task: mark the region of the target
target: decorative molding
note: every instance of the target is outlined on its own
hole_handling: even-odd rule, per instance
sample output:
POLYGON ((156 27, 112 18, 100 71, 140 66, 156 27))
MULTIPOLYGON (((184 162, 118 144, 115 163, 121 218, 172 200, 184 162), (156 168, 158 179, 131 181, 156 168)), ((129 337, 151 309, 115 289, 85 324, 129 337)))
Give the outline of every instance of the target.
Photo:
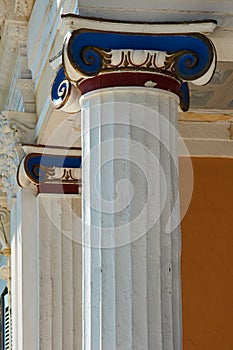
POLYGON ((36 193, 46 192, 47 193, 52 193, 81 194, 81 149, 77 148, 61 148, 41 146, 32 146, 28 145, 23 147, 25 155, 21 162, 19 167, 17 179, 19 186, 25 188, 29 187, 36 193))
POLYGON ((7 53, 11 53, 11 54, 16 52, 20 45, 26 45, 27 35, 27 22, 23 21, 15 20, 11 20, 7 19, 5 22, 4 30, 2 39, 4 44, 4 47, 7 53))
POLYGON ((34 4, 34 0, 26 0, 28 1, 22 0, 15 0, 15 7, 14 12, 17 17, 26 17, 27 19, 29 18, 34 4))
POLYGON ((34 89, 34 85, 32 79, 17 79, 17 86, 19 89, 21 94, 23 106, 24 106, 24 110, 27 112, 35 112, 35 106, 34 89))
POLYGON ((17 82, 17 84, 20 89, 23 95, 24 94, 33 94, 34 92, 34 88, 33 81, 30 79, 18 79, 17 82))
POLYGON ((23 21, 12 20, 6 19, 4 23, 2 38, 0 44, 0 60, 1 64, 0 69, 0 110, 6 108, 6 104, 8 93, 10 89, 11 83, 14 76, 15 67, 17 60, 17 53, 21 47, 26 47, 27 33, 27 22, 23 21))
POLYGON ((18 188, 16 179, 16 175, 19 163, 24 155, 24 152, 21 145, 24 142, 33 142, 34 136, 34 131, 36 123, 36 115, 31 113, 26 113, 14 111, 3 111, 0 117, 0 165, 2 177, 1 178, 2 191, 7 193, 9 203, 16 195, 18 188))
POLYGON ((8 266, 1 266, 0 269, 0 279, 4 280, 8 280, 11 273, 10 267, 8 266))
MULTIPOLYGON (((16 179, 16 175, 18 167, 18 165, 24 154, 22 149, 20 145, 18 144, 16 145, 9 145, 6 149, 7 155, 1 160, 3 160, 1 167, 2 177, 1 179, 2 191, 6 193, 7 195, 9 205, 14 197, 15 198, 18 189, 16 179)), ((2 158, 2 148, 0 152, 1 152, 0 157, 2 158)))
POLYGON ((34 131, 36 124, 36 113, 30 113, 14 111, 2 111, 0 119, 1 137, 11 143, 32 143, 34 138, 34 131))
MULTIPOLYGON (((5 253, 9 252, 9 245, 11 233, 10 228, 10 212, 8 209, 8 205, 7 203, 3 206, 2 204, 0 207, 0 215, 3 226, 3 231, 0 227, 0 240, 1 250, 5 250, 5 252, 5 253), (4 249, 8 249, 6 250, 4 249)), ((4 199, 7 201, 6 196, 4 199)), ((1 201, 2 203, 2 199, 1 197, 1 201)), ((4 200, 3 201, 4 203, 4 200)))
POLYGON ((4 225, 8 225, 10 222, 10 212, 7 207, 3 206, 0 206, 0 215, 2 222, 4 225))
POLYGON ((166 56, 166 52, 161 51, 143 50, 111 50, 110 52, 106 51, 103 51, 103 70, 120 69, 136 69, 138 68, 147 70, 149 69, 153 70, 165 68, 166 60, 167 60, 166 56))
MULTIPOLYGON (((74 30, 65 37, 62 53, 62 61, 53 84, 51 93, 52 101, 56 108, 61 108, 68 112, 76 112, 79 108, 78 103, 80 92, 80 87, 83 82, 91 78, 105 75, 110 78, 109 74, 116 73, 125 73, 125 76, 131 72, 137 73, 138 77, 145 73, 160 75, 162 79, 166 76, 177 80, 180 86, 178 95, 181 101, 180 106, 185 112, 189 106, 189 94, 187 82, 191 81, 197 85, 206 84, 213 76, 216 64, 216 55, 214 45, 206 36, 200 33, 200 27, 206 32, 213 31, 216 25, 215 21, 192 23, 163 24, 154 24, 124 23, 86 18, 75 15, 62 15, 63 18, 74 30)), ((152 81, 152 85, 143 85, 149 88, 158 88, 157 83, 148 77, 148 81, 152 81)), ((119 77, 115 76, 117 83, 112 80, 112 86, 124 86, 125 82, 119 85, 119 77)), ((52 62, 53 67, 56 61, 60 65, 60 58, 58 54, 52 62)), ((172 90, 168 82, 165 90, 172 90)), ((132 86, 138 86, 135 80, 132 86)), ((96 88, 102 88, 96 83, 96 88)), ((92 83, 96 82, 93 78, 92 83)))

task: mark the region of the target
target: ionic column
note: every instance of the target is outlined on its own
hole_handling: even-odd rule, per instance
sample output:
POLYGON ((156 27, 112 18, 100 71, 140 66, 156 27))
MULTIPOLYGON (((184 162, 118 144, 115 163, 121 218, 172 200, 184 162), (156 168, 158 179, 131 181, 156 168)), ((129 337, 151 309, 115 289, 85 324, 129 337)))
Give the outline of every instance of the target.
POLYGON ((67 15, 63 18, 70 26, 72 32, 65 40, 63 50, 63 66, 60 67, 52 89, 52 99, 56 107, 71 112, 75 112, 79 100, 82 113, 82 156, 83 242, 83 350, 134 350, 138 349, 181 350, 181 322, 180 251, 179 205, 177 164, 178 160, 176 127, 178 104, 187 111, 189 98, 187 80, 199 84, 208 83, 215 69, 215 53, 212 43, 197 31, 207 32, 214 29, 215 23, 159 25, 105 22, 67 15))
MULTIPOLYGON (((28 266, 37 272, 33 278, 34 285, 28 289, 29 293, 23 289, 23 293, 27 296, 31 293, 36 298, 37 314, 33 312, 33 317, 27 316, 33 325, 33 329, 38 340, 36 349, 44 350, 51 349, 79 349, 81 345, 82 316, 81 283, 82 250, 80 242, 81 238, 81 202, 80 198, 81 186, 81 151, 77 148, 68 148, 31 145, 23 146, 24 155, 18 170, 18 185, 23 188, 19 191, 18 202, 22 196, 21 207, 17 218, 22 219, 21 228, 21 234, 27 247, 27 240, 32 246, 34 255, 29 254, 34 263, 28 266), (30 206, 35 208, 34 215, 24 222, 25 216, 31 215, 30 206)), ((32 349, 26 341, 22 349, 32 349)), ((35 337, 31 337, 31 344, 35 337)), ((24 251, 23 258, 26 260, 24 251)))

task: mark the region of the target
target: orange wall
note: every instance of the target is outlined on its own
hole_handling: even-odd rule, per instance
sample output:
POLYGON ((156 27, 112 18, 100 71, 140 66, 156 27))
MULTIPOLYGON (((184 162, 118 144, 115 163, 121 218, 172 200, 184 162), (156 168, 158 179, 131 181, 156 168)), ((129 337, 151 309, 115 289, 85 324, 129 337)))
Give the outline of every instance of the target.
MULTIPOLYGON (((183 350, 233 350, 233 344, 233 159, 209 158, 192 158, 194 173, 194 190, 190 206, 187 213, 182 222, 182 281, 183 313, 183 350)), ((181 202, 182 200, 182 184, 185 180, 185 160, 180 158, 180 174, 181 202)))

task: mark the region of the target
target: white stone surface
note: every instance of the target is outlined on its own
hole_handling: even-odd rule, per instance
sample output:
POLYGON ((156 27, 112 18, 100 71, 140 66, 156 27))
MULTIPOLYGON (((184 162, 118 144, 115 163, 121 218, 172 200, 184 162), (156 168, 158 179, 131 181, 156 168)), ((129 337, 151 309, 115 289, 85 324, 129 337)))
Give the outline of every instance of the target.
POLYGON ((40 350, 54 349, 58 350, 69 349, 81 349, 82 315, 81 299, 82 291, 82 257, 80 241, 81 233, 79 230, 80 225, 81 203, 79 196, 51 195, 40 194, 38 198, 39 232, 39 244, 40 250, 39 255, 40 277, 40 299, 39 303, 40 307, 40 350))
POLYGON ((30 350, 32 349, 39 350, 39 274, 38 238, 37 231, 36 198, 30 191, 24 189, 18 191, 17 200, 11 211, 11 245, 12 253, 11 257, 12 275, 12 286, 11 290, 12 296, 12 323, 13 349, 18 350, 30 350))
POLYGON ((181 350, 181 315, 179 259, 180 255, 180 246, 179 213, 176 206, 172 214, 177 196, 177 143, 176 127, 178 98, 174 95, 154 88, 124 88, 106 89, 84 95, 81 99, 82 113, 83 141, 83 279, 84 286, 83 297, 83 350, 125 350, 131 349, 181 350))

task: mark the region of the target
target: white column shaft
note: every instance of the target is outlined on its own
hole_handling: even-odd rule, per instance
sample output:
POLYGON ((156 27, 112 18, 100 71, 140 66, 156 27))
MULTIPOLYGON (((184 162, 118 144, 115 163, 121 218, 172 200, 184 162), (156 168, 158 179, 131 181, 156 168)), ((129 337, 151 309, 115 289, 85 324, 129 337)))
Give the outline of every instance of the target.
POLYGON ((37 226, 36 207, 36 198, 30 191, 23 189, 19 189, 17 196, 17 201, 14 205, 11 212, 12 252, 12 288, 11 292, 12 310, 12 324, 13 346, 14 350, 30 350, 32 349, 39 350, 39 308, 38 303, 39 299, 38 256, 37 226))
POLYGON ((79 349, 81 346, 82 322, 82 309, 81 305, 82 301, 82 251, 80 241, 81 232, 77 233, 81 227, 81 220, 80 215, 81 203, 80 198, 74 196, 41 194, 38 199, 40 260, 40 350, 48 350, 79 349))
POLYGON ((88 93, 81 98, 83 143, 83 273, 83 350, 181 350, 181 331, 179 257, 180 251, 179 228, 173 228, 179 217, 177 210, 171 215, 178 193, 176 134, 177 106, 178 98, 170 92, 145 88, 110 88, 88 93))

